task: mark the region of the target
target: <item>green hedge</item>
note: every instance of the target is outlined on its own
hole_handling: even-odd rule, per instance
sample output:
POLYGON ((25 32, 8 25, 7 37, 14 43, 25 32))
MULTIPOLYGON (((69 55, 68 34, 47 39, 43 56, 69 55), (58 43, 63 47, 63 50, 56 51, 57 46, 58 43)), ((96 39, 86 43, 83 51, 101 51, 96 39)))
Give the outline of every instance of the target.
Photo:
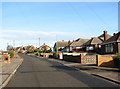
POLYGON ((120 68, 120 53, 117 53, 114 59, 114 61, 117 67, 118 65, 120 68))
POLYGON ((12 52, 10 52, 10 58, 13 58, 14 57, 14 53, 12 52))

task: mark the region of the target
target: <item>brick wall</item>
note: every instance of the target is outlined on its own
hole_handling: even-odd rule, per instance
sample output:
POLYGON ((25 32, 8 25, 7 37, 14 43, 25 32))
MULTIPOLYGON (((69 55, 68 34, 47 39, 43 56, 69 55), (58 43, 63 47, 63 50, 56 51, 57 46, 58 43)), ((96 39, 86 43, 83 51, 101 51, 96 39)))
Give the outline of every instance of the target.
POLYGON ((111 67, 115 67, 114 60, 113 62, 114 58, 114 55, 98 55, 97 60, 98 61, 97 64, 98 66, 111 67))
POLYGON ((97 59, 96 55, 87 55, 82 58, 80 59, 84 60, 84 63, 82 64, 97 64, 97 59))
POLYGON ((10 62, 10 54, 5 54, 7 55, 2 55, 2 58, 3 60, 5 63, 10 62), (8 58, 8 60, 4 60, 6 58, 8 58))
POLYGON ((40 55, 47 58, 53 56, 53 53, 40 53, 40 55))

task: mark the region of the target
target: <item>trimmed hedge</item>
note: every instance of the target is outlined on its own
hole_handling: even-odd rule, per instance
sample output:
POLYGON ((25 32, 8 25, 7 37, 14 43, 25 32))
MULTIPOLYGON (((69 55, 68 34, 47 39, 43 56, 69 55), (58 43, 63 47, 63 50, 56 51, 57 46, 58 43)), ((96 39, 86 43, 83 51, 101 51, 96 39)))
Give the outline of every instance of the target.
POLYGON ((117 53, 114 59, 115 64, 116 66, 120 67, 120 53, 117 53))
POLYGON ((14 53, 12 52, 10 52, 10 58, 13 58, 14 57, 14 53))

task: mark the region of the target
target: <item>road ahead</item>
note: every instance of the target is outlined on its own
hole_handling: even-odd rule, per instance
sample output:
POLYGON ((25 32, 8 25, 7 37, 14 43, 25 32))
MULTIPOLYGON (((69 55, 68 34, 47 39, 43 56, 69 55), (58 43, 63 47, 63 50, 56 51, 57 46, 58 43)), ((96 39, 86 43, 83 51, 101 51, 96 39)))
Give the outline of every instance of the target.
POLYGON ((97 78, 91 75, 89 75, 85 73, 81 72, 71 68, 49 60, 44 58, 39 58, 33 57, 26 55, 22 55, 22 54, 20 55, 24 60, 22 64, 19 68, 15 75, 13 77, 10 81, 6 87, 114 87, 118 86, 114 84, 105 80, 97 78))

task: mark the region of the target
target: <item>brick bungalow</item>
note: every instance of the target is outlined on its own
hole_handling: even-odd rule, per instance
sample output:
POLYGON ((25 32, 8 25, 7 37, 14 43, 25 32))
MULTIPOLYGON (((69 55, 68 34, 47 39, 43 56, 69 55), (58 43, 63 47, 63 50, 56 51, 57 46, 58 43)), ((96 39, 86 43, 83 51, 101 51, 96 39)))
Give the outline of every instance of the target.
POLYGON ((111 37, 107 40, 102 43, 101 46, 101 54, 111 54, 120 53, 120 33, 119 31, 116 35, 115 32, 112 37, 111 37))
POLYGON ((52 48, 50 47, 44 43, 43 45, 39 47, 39 50, 43 51, 46 50, 50 50, 52 48))
POLYGON ((89 40, 90 39, 84 39, 80 38, 72 42, 65 47, 66 50, 64 51, 69 52, 75 52, 84 51, 84 49, 82 47, 83 44, 89 40))
POLYGON ((59 41, 55 42, 53 50, 56 51, 63 51, 61 52, 65 51, 63 50, 69 43, 70 45, 70 41, 66 41, 62 40, 63 41, 59 41))
POLYGON ((108 35, 106 29, 103 34, 97 37, 93 37, 81 46, 83 46, 83 48, 85 48, 87 52, 90 52, 99 53, 100 55, 101 51, 101 43, 102 43, 111 37, 109 34, 108 35))

